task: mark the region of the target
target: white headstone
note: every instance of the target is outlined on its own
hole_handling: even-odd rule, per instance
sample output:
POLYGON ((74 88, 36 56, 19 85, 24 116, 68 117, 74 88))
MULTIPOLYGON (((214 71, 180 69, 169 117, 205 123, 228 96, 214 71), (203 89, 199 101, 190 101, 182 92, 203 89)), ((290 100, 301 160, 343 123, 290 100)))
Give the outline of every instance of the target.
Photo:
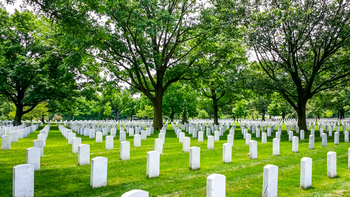
POLYGON ((165 134, 163 133, 159 133, 158 137, 159 136, 158 138, 162 140, 163 146, 165 142, 165 134))
POLYGON ((114 147, 114 137, 112 136, 106 136, 105 141, 105 149, 108 150, 112 150, 114 147))
POLYGON ((179 143, 183 143, 183 138, 185 137, 185 133, 184 132, 180 132, 179 135, 179 143))
POLYGON ((82 141, 80 137, 75 137, 74 139, 73 137, 72 152, 73 153, 78 153, 78 147, 81 143, 82 141))
POLYGON ((13 186, 12 190, 13 192, 12 196, 15 197, 20 197, 24 196, 27 197, 33 197, 34 195, 34 165, 30 164, 21 164, 23 165, 18 165, 13 167, 13 186))
POLYGON ((96 132, 96 139, 95 139, 97 143, 102 143, 103 141, 103 133, 101 132, 96 132))
POLYGON ((314 149, 314 142, 315 140, 314 135, 310 135, 309 138, 309 147, 310 151, 312 149, 314 149))
POLYGON ((336 163, 336 152, 332 151, 329 151, 327 154, 327 175, 329 178, 333 178, 337 176, 336 163))
POLYGON ((89 134, 89 138, 92 139, 90 138, 95 138, 95 130, 94 129, 90 129, 89 134))
POLYGON ((228 163, 232 162, 232 144, 228 143, 224 143, 223 146, 223 163, 228 163))
POLYGON ((350 132, 346 131, 344 133, 344 142, 347 143, 349 142, 349 133, 350 132))
MULTIPOLYGON (((73 138, 76 137, 76 133, 70 132, 72 133, 68 133, 68 144, 72 144, 73 142, 73 138)), ((39 139, 39 138, 38 137, 38 139, 39 139)))
POLYGON ((260 138, 260 129, 256 129, 256 138, 260 138))
POLYGON ((327 135, 328 134, 324 133, 322 135, 322 147, 327 147, 327 135))
POLYGON ((120 141, 125 141, 126 139, 126 135, 125 131, 120 131, 120 135, 119 138, 120 136, 120 141))
POLYGON ((3 135, 2 138, 2 150, 10 150, 11 148, 11 136, 9 135, 3 135))
POLYGON ((34 166, 34 170, 40 170, 40 149, 36 147, 31 147, 33 148, 29 148, 27 149, 26 162, 28 164, 32 164, 34 166))
POLYGON ((248 145, 249 145, 249 143, 251 140, 251 134, 247 133, 245 139, 246 140, 245 144, 248 145))
MULTIPOLYGON (((17 131, 18 133, 18 139, 23 139, 23 129, 21 129, 17 131)), ((0 138, 2 136, 0 132, 0 138)))
POLYGON ((292 152, 294 153, 298 153, 299 152, 298 147, 299 149, 299 137, 298 136, 294 136, 292 140, 292 152))
POLYGON ((154 144, 155 148, 154 150, 159 152, 161 155, 163 152, 163 140, 161 139, 155 139, 155 146, 154 144))
POLYGON ((90 163, 90 145, 86 144, 81 144, 79 145, 78 146, 78 165, 89 165, 90 163))
POLYGON ((219 131, 215 131, 214 134, 214 140, 216 141, 220 141, 220 135, 219 131))
POLYGON ((204 133, 201 131, 199 131, 198 134, 198 142, 203 142, 203 137, 204 133))
POLYGON ((207 177, 207 197, 225 197, 226 195, 226 178, 224 175, 218 174, 211 174, 211 175, 207 177))
POLYGON ((230 135, 227 135, 227 143, 231 143, 229 144, 233 145, 234 137, 232 134, 228 134, 230 135))
POLYGON ((263 132, 262 135, 262 143, 267 143, 267 136, 266 132, 263 132))
POLYGON ((42 158, 44 153, 43 146, 43 141, 41 140, 34 140, 33 143, 33 147, 36 147, 40 149, 40 155, 42 158))
POLYGON ((183 142, 183 152, 189 152, 190 150, 190 138, 188 137, 184 137, 183 142))
POLYGON ((134 137, 134 147, 141 147, 141 136, 139 134, 135 134, 134 137))
POLYGON ((95 157, 95 158, 91 160, 91 169, 90 186, 93 188, 103 187, 107 185, 107 171, 108 159, 105 157, 95 157))
POLYGON ((141 140, 147 140, 147 135, 146 130, 142 130, 141 133, 141 140))
POLYGON ((149 197, 149 193, 147 191, 136 189, 129 191, 121 195, 121 197, 149 197))
POLYGON ((273 141, 273 156, 279 156, 280 154, 280 139, 276 138, 274 138, 273 141))
POLYGON ((214 148, 214 137, 210 135, 207 137, 207 149, 209 150, 213 150, 214 148))
POLYGON ((129 137, 135 136, 134 135, 134 128, 129 128, 129 137))
POLYGON ((39 134, 37 137, 38 139, 43 141, 43 147, 47 146, 46 145, 46 135, 44 134, 39 134))
POLYGON ((312 159, 308 157, 305 157, 301 159, 300 176, 300 186, 303 190, 304 189, 308 188, 312 186, 312 159))
POLYGON ((334 135, 334 144, 337 145, 339 144, 339 132, 335 132, 334 135))
POLYGON ((146 175, 147 173, 147 178, 151 178, 160 176, 159 175, 160 161, 160 155, 158 151, 151 151, 147 152, 147 170, 146 175))
POLYGON ((253 140, 252 139, 249 143, 249 151, 250 155, 249 158, 252 159, 257 159, 257 141, 253 140))
POLYGON ((289 131, 288 133, 289 139, 289 141, 292 141, 293 135, 293 131, 289 131))
POLYGON ((304 138, 304 130, 300 130, 300 140, 304 140, 305 136, 304 138))
POLYGON ((111 132, 110 135, 114 137, 116 137, 116 132, 117 134, 116 128, 112 127, 114 128, 111 128, 111 132))
POLYGON ((264 165, 263 176, 263 185, 262 196, 265 197, 277 197, 278 176, 278 166, 269 164, 265 166, 264 165))
POLYGON ((18 132, 16 131, 12 131, 11 134, 11 142, 18 142, 18 132))
POLYGON ((191 165, 189 166, 190 170, 198 170, 200 167, 200 147, 194 147, 196 146, 190 148, 189 164, 191 165))
POLYGON ((128 141, 124 141, 120 142, 120 159, 122 160, 126 160, 130 159, 130 142, 128 141))

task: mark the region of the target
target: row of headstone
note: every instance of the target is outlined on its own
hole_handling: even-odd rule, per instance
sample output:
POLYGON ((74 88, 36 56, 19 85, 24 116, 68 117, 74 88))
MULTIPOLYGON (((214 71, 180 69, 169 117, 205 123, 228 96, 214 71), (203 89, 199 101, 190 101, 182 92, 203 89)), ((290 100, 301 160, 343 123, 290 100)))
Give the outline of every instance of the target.
POLYGON ((0 133, 1 138, 2 136, 2 149, 5 150, 10 150, 11 148, 11 143, 16 143, 20 139, 26 138, 29 135, 38 129, 42 124, 36 124, 32 126, 27 127, 26 128, 24 124, 21 125, 16 127, 12 127, 4 128, 3 131, 4 136, 0 133))
MULTIPOLYGON (((13 167, 13 196, 34 196, 34 174, 35 166, 31 164, 24 164, 13 167)), ((108 159, 105 157, 96 157, 91 160, 91 167, 90 186, 93 188, 105 187, 107 184, 107 179, 108 159)), ((269 165, 264 166, 263 173, 263 183, 262 196, 267 197, 277 196, 278 174, 278 166, 269 164, 269 165)), ((207 186, 206 191, 207 197, 222 197, 226 196, 226 176, 219 174, 212 174, 207 177, 207 186)), ((307 157, 301 158, 300 171, 300 186, 302 189, 306 189, 312 186, 312 159, 307 157)), ((159 177, 159 167, 160 155, 158 151, 151 151, 147 153, 147 171, 146 173, 148 178, 159 177)), ((327 153, 327 175, 329 178, 333 178, 337 176, 336 163, 336 153, 332 151, 327 153)), ((199 158, 194 155, 200 151, 198 147, 192 147, 190 153, 190 169, 195 170, 199 169, 199 158)), ((148 192, 140 190, 133 190, 123 194, 122 197, 138 197, 149 196, 148 192)), ((350 168, 350 147, 348 153, 349 164, 348 168, 350 168)))

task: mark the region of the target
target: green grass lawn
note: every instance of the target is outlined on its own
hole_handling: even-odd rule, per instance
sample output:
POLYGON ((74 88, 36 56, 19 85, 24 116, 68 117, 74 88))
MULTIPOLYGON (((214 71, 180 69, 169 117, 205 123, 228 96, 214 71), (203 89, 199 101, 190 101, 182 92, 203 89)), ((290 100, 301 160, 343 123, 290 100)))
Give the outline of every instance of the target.
MULTIPOLYGON (((191 137, 191 146, 198 146, 201 150, 201 166, 199 170, 193 171, 189 170, 189 153, 182 153, 182 147, 170 125, 168 126, 163 153, 160 158, 160 174, 158 178, 146 179, 146 170, 147 152, 154 149, 154 140, 157 138, 159 131, 141 142, 141 147, 133 147, 133 138, 127 136, 127 140, 131 143, 130 160, 121 161, 119 135, 114 139, 114 150, 105 150, 105 143, 96 143, 94 139, 89 139, 89 137, 81 136, 83 144, 90 144, 91 159, 98 156, 108 157, 108 179, 106 187, 94 189, 90 188, 90 165, 78 166, 78 154, 73 154, 71 146, 58 130, 57 126, 52 124, 44 150, 44 155, 41 159, 41 171, 35 171, 35 196, 118 196, 132 189, 141 189, 149 192, 151 196, 206 196, 206 177, 213 173, 226 175, 226 196, 262 196, 263 167, 268 164, 273 164, 279 166, 278 183, 278 196, 350 196, 350 172, 347 168, 349 143, 344 143, 343 131, 340 133, 340 145, 334 145, 333 136, 328 138, 328 147, 322 147, 317 126, 315 134, 315 150, 308 150, 308 133, 305 134, 305 140, 299 142, 299 153, 292 153, 292 143, 288 141, 288 137, 284 126, 281 140, 280 149, 281 156, 272 156, 272 140, 275 134, 268 138, 268 143, 262 145, 261 138, 257 139, 252 134, 252 140, 258 140, 258 159, 251 161, 247 155, 249 148, 243 139, 240 129, 237 124, 232 155, 232 163, 222 164, 222 147, 226 140, 227 131, 214 146, 214 150, 207 150, 207 141, 199 142, 191 137), (312 188, 305 190, 300 189, 300 161, 304 156, 313 158, 312 188), (333 179, 327 177, 327 151, 337 151, 337 169, 338 177, 333 179)), ((11 150, 0 150, 0 196, 12 196, 12 168, 17 165, 26 163, 26 149, 33 146, 32 141, 38 137, 39 130, 11 145, 11 150)))

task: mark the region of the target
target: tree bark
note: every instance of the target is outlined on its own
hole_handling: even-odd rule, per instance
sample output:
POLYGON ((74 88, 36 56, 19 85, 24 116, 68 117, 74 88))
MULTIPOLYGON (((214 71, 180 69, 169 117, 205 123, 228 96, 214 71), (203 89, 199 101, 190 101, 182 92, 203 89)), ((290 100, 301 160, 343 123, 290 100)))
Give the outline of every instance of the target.
POLYGON ((218 101, 217 100, 213 98, 213 107, 214 119, 214 123, 215 125, 219 125, 218 120, 218 101))
POLYGON ((298 126, 300 130, 308 131, 306 123, 306 102, 300 101, 302 102, 298 102, 298 107, 297 111, 298 119, 298 126))
POLYGON ((119 111, 117 107, 114 109, 114 110, 116 114, 116 118, 115 118, 117 122, 119 118, 119 111))
POLYGON ((21 104, 16 105, 16 113, 13 123, 14 127, 15 126, 21 125, 21 119, 23 115, 23 104, 19 103, 21 104))
POLYGON ((339 111, 339 118, 341 119, 345 119, 345 112, 344 108, 341 108, 339 111))
POLYGON ((265 111, 263 109, 262 116, 262 121, 265 121, 265 111))
POLYGON ((173 108, 171 108, 171 112, 170 117, 171 122, 173 122, 175 113, 174 112, 173 108))
POLYGON ((163 125, 162 116, 162 106, 163 92, 161 91, 156 93, 155 98, 152 103, 153 103, 154 111, 154 117, 153 124, 154 130, 159 130, 161 129, 163 125))
POLYGON ((286 119, 285 118, 285 112, 282 112, 282 120, 286 119))

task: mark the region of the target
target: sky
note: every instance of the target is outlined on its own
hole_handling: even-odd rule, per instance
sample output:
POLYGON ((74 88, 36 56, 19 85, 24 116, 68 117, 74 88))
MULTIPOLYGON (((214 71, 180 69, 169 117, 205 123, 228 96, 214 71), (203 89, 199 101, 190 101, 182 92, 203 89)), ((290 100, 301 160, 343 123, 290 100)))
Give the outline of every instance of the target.
MULTIPOLYGON (((8 4, 7 5, 6 0, 0 0, 1 4, 3 4, 5 8, 8 13, 13 14, 15 10, 16 9, 20 11, 22 10, 21 5, 23 5, 23 1, 21 0, 15 0, 15 2, 12 6, 12 4, 8 4)), ((27 9, 31 10, 32 9, 28 6, 27 5, 27 9)))

